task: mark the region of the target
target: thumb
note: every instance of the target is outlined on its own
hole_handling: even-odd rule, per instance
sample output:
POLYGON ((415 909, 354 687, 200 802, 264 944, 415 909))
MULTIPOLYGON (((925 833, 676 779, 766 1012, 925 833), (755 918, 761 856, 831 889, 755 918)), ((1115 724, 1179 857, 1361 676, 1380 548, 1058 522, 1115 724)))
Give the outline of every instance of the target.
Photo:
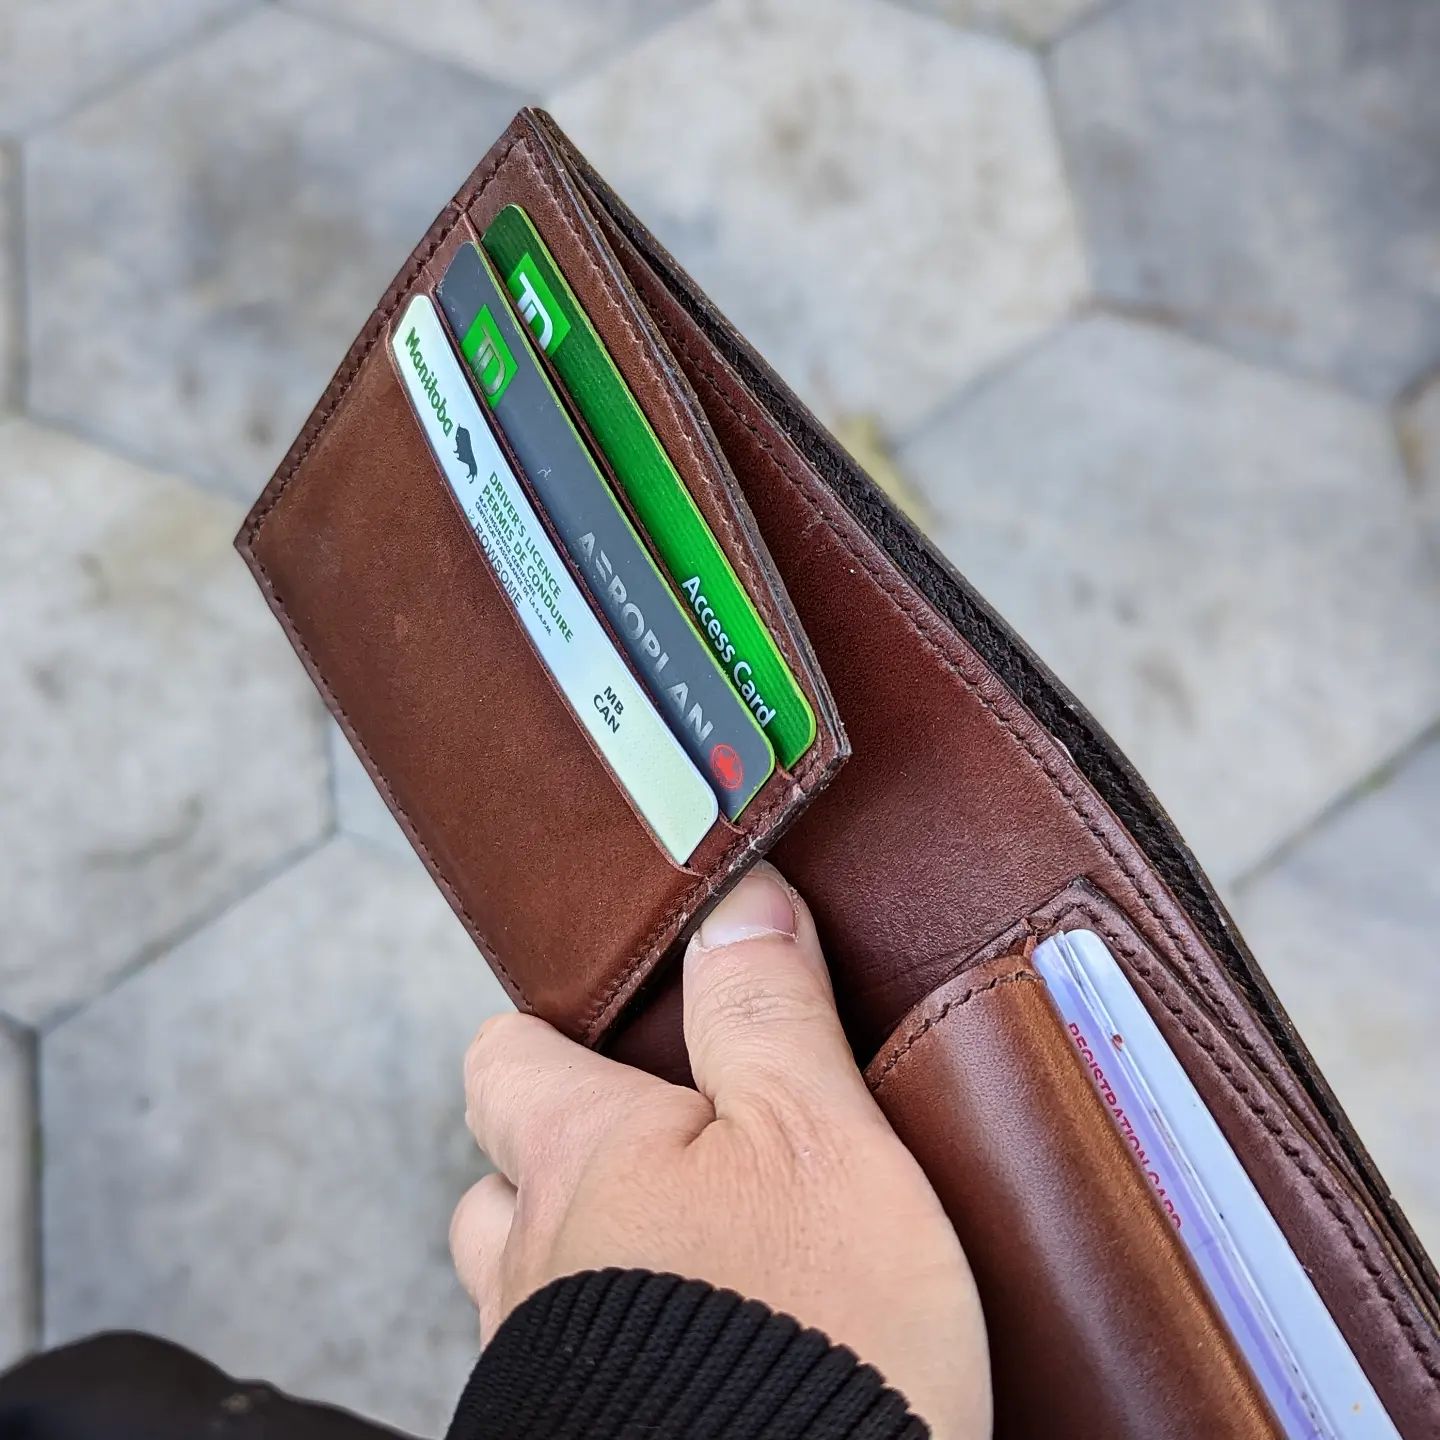
POLYGON ((838 1018, 830 982, 808 907, 773 867, 762 861, 710 912, 691 941, 684 962, 684 1033, 696 1085, 722 1116, 758 1099, 772 1105, 786 1097, 824 1104, 871 1103, 838 1018))

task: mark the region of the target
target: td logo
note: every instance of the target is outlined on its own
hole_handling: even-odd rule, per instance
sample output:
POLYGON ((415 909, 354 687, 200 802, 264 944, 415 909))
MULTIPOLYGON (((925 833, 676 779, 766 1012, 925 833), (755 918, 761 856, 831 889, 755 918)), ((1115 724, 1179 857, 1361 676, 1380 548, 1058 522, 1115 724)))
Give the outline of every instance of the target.
POLYGON ((570 324, 530 253, 525 252, 510 274, 508 285, 522 317, 543 353, 550 356, 570 332, 570 324))
POLYGON ((498 402, 516 372, 516 361, 500 333, 490 309, 482 306, 462 341, 462 352, 487 401, 493 405, 498 402))

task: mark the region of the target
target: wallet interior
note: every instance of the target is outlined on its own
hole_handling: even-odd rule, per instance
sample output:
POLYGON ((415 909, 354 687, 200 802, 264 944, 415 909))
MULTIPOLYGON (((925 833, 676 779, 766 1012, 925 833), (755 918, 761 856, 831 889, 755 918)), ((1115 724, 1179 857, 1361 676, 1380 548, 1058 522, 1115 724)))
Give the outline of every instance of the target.
POLYGON ((1273 1434, 1273 1422, 1174 1238, 1147 1219, 1152 1204, 1101 1111, 1049 1076, 1055 1042, 1033 1008, 1042 985, 1023 960, 1039 938, 1082 925, 1103 936, 1228 1137, 1405 1438, 1432 1434, 1440 1384, 1440 1287, 1427 1259, 1212 891, 1155 800, 1090 717, 848 458, 542 114, 523 111, 429 232, 377 307, 237 541, 310 673, 458 916, 517 1001, 588 1043, 677 1080, 686 1078, 675 955, 709 904, 767 851, 813 906, 851 1041, 893 1123, 921 1157, 975 1258, 996 1355, 997 1434, 1100 1434, 1069 1406, 1071 1394, 1094 1394, 1108 1434, 1273 1434), (432 291, 450 256, 511 202, 528 211, 760 611, 817 716, 817 741, 790 772, 779 770, 733 826, 722 818, 684 867, 672 864, 620 791, 542 667, 448 492, 388 355, 390 325, 412 294, 432 291), (1105 1364, 1106 1345, 1121 1333, 1168 1363, 1105 1364), (1043 1348, 1053 1386, 1037 1387, 1004 1358, 1043 1348), (923 1039, 888 1061, 930 1015, 923 1039), (1017 1184, 1015 1162, 1047 1183, 1017 1184))

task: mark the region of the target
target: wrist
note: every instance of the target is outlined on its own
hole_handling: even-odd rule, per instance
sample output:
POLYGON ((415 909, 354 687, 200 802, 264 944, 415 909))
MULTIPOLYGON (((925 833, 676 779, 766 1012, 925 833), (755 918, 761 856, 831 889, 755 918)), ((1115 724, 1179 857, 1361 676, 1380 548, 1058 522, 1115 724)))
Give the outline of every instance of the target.
POLYGON ((698 1281, 637 1270, 607 1270, 581 1273, 553 1282, 526 1300, 502 1325, 479 1362, 458 1407, 449 1440, 476 1440, 488 1435, 585 1436, 590 1440, 637 1433, 682 1437, 697 1427, 717 1437, 780 1433, 822 1440, 914 1440, 930 1432, 879 1374, 847 1349, 758 1302, 698 1281))

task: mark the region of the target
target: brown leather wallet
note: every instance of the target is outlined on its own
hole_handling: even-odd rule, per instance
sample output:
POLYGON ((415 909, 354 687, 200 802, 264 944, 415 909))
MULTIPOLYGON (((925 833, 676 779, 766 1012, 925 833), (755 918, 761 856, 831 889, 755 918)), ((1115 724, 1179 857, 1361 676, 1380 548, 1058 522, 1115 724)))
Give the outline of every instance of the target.
POLYGON ((717 895, 767 851, 814 907, 849 1035, 880 1103, 930 1175, 974 1261, 992 1337, 999 1436, 1278 1436, 1252 1379, 1068 1047, 1026 955, 1040 937, 1079 925, 1102 934, 1240 1156, 1406 1440, 1435 1435, 1440 1404, 1440 1281, 1207 880, 1144 783, 1075 699, 879 492, 540 111, 522 112, 432 227, 380 301, 236 542, 301 658, 457 915, 517 1002, 587 1043, 677 1080, 687 1077, 679 1024, 677 950, 717 895), (818 740, 791 772, 779 769, 733 825, 722 817, 685 866, 674 865, 630 806, 539 662, 452 499, 412 412, 385 342, 395 315, 414 293, 432 292, 450 257, 510 202, 529 212, 765 619, 818 717, 818 740))

